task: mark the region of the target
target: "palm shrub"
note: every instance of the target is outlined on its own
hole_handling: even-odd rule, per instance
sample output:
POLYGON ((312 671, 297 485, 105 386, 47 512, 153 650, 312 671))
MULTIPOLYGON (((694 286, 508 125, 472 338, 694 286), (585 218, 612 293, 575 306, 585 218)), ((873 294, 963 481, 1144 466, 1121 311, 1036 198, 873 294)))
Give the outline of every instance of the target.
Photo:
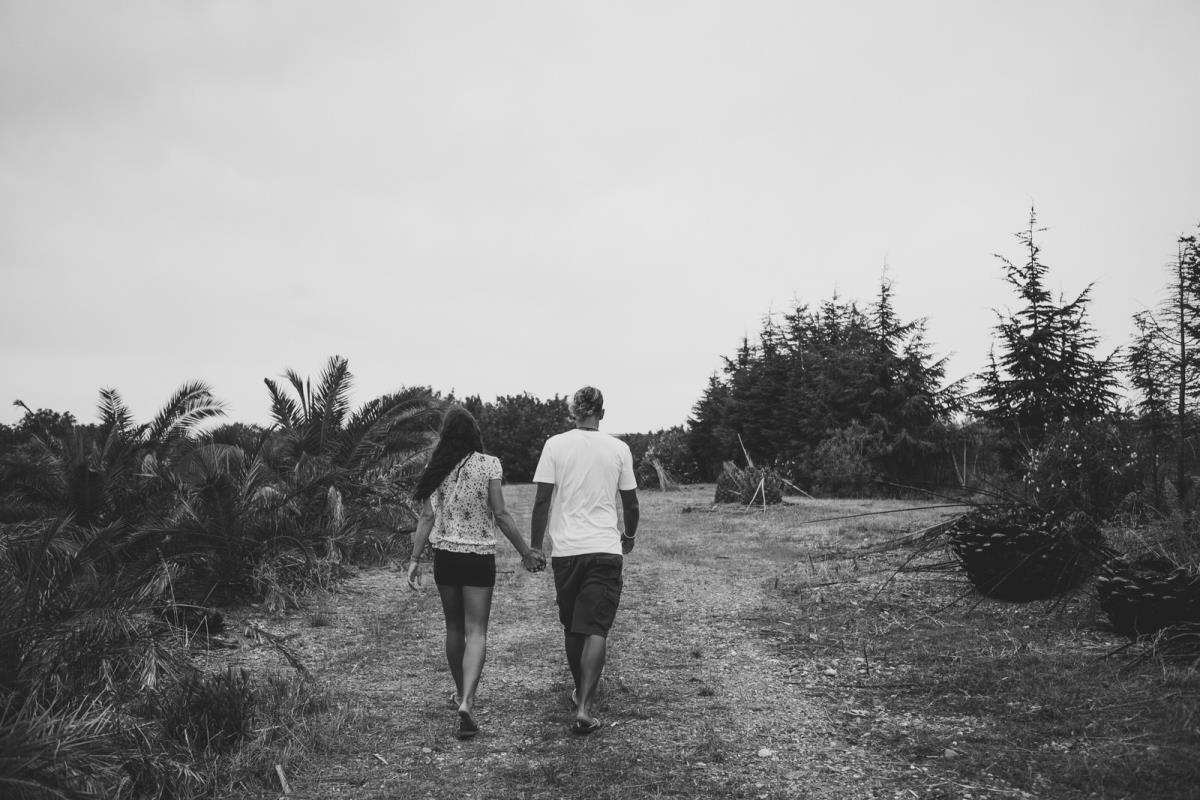
MULTIPOLYGON (((398 549, 394 546, 396 515, 383 509, 389 503, 401 500, 403 484, 418 472, 421 459, 433 441, 440 418, 440 408, 428 388, 410 388, 376 398, 351 412, 349 394, 353 379, 345 359, 336 355, 329 360, 316 386, 290 369, 284 373, 291 391, 267 378, 276 433, 269 441, 265 453, 268 463, 280 477, 287 499, 293 503, 303 524, 293 538, 305 545, 306 551, 328 561, 355 553, 379 553, 398 549)), ((295 561, 297 553, 290 553, 285 560, 295 561)))
POLYGON ((169 512, 148 528, 158 543, 161 556, 180 569, 180 579, 170 586, 171 601, 191 605, 262 595, 252 578, 256 565, 277 548, 302 546, 302 514, 297 494, 287 491, 259 452, 246 453, 240 446, 203 442, 172 464, 148 459, 145 465, 146 473, 157 485, 168 486, 176 502, 169 512))
POLYGON ((91 700, 80 703, 62 699, 45 704, 9 693, 0 702, 0 795, 9 800, 48 800, 52 798, 78 800, 130 794, 119 790, 128 777, 124 767, 128 755, 127 741, 122 734, 121 717, 111 705, 91 700))
POLYGON ((0 583, 4 588, 4 612, 0 619, 0 688, 40 698, 102 693, 121 693, 128 689, 152 688, 163 673, 170 673, 178 666, 179 654, 169 641, 167 627, 139 612, 163 594, 169 581, 168 568, 160 562, 140 563, 123 559, 123 551, 137 548, 138 535, 123 523, 100 529, 81 528, 68 519, 0 528, 0 583))
POLYGON ((353 378, 345 358, 333 355, 327 364, 316 387, 289 368, 284 374, 295 396, 271 379, 264 379, 271 397, 271 414, 280 435, 275 460, 283 473, 297 469, 305 456, 327 468, 340 489, 356 489, 355 481, 386 458, 407 456, 430 445, 439 420, 438 408, 427 388, 409 388, 373 399, 352 412, 349 399, 353 378))
POLYGON ((0 701, 0 786, 13 790, 4 797, 130 797, 138 786, 185 787, 192 774, 176 754, 144 731, 154 723, 138 712, 139 698, 172 683, 190 662, 186 651, 164 623, 143 611, 162 592, 169 578, 163 562, 140 562, 128 554, 139 551, 139 533, 125 523, 85 528, 68 518, 0 527, 0 701))
POLYGON ((199 425, 224 413, 223 404, 212 396, 209 386, 196 380, 182 385, 149 423, 137 425, 118 391, 106 388, 100 392, 99 421, 95 426, 71 426, 54 433, 32 434, 24 445, 0 460, 0 508, 6 521, 28 521, 70 514, 78 525, 106 524, 121 518, 133 520, 161 510, 171 500, 153 491, 142 478, 143 460, 148 457, 169 461, 189 446, 199 425))

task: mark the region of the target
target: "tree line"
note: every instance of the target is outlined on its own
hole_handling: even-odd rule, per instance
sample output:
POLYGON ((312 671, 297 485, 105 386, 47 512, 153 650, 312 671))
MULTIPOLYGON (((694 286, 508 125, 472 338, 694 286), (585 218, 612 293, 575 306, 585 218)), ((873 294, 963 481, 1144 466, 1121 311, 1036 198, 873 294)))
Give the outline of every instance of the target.
POLYGON ((1200 249, 1194 236, 1180 237, 1164 305, 1135 315, 1135 338, 1125 350, 1102 355, 1089 316, 1091 284, 1072 297, 1057 297, 1049 290, 1036 211, 1031 210, 1027 227, 1015 234, 1021 255, 1016 259, 997 255, 1016 302, 1014 311, 997 312, 993 345, 979 371, 963 380, 946 381, 945 359, 932 354, 926 339, 926 320, 902 320, 894 308, 891 282, 885 277, 867 307, 836 297, 814 306, 800 303, 785 313, 765 319, 755 340, 745 339, 708 383, 692 410, 687 431, 689 450, 699 476, 712 481, 726 462, 744 464, 747 457, 772 466, 799 488, 828 495, 882 494, 908 487, 989 486, 1044 491, 1041 502, 1109 512, 1132 491, 1143 489, 1160 499, 1166 462, 1171 462, 1174 496, 1188 495, 1200 370, 1200 249), (1131 400, 1122 403, 1122 377, 1134 391, 1131 400))

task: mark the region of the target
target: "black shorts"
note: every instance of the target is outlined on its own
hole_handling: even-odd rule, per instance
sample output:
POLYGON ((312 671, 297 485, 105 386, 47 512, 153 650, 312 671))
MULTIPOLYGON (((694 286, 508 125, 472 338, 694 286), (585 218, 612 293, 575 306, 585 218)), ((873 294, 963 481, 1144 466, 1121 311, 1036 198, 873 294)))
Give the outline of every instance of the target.
POLYGON ((453 552, 434 548, 434 579, 436 584, 454 586, 494 587, 496 574, 495 554, 478 554, 453 552))
POLYGON ((620 555, 595 553, 572 556, 552 557, 551 561, 554 574, 560 620, 567 633, 606 636, 614 621, 623 586, 622 569, 623 559, 620 555))

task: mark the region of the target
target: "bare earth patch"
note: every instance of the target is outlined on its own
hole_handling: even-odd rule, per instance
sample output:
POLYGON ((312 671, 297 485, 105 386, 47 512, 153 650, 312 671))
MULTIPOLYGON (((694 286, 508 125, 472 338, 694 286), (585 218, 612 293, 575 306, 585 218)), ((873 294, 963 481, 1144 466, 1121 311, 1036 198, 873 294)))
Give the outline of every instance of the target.
MULTIPOLYGON (((244 618, 280 637, 334 699, 317 737, 282 765, 294 798, 596 798, 707 797, 780 798, 1195 797, 1198 688, 1194 672, 1132 668, 1104 658, 1120 641, 1093 628, 1094 610, 1082 601, 1058 610, 1029 606, 953 604, 969 586, 956 574, 894 572, 913 550, 880 548, 879 544, 946 518, 947 510, 914 511, 855 520, 853 525, 807 521, 905 506, 904 502, 808 502, 755 511, 711 506, 711 486, 670 493, 645 492, 639 545, 626 562, 626 584, 597 712, 605 726, 589 738, 570 735, 569 683, 550 576, 525 574, 512 550, 502 545, 479 713, 482 734, 468 743, 455 740, 440 606, 433 586, 414 594, 397 568, 364 569, 324 603, 291 618, 244 618), (1115 759, 1167 769, 1166 789, 1143 795, 1102 772, 1115 759), (1094 685, 1114 686, 1133 707, 1108 719, 1095 704, 1114 700, 1097 696, 1094 685), (1184 716, 1163 708, 1153 720, 1137 719, 1162 698, 1184 716)), ((253 663, 255 669, 289 669, 276 650, 247 640, 239 651, 213 652, 212 666, 253 663)), ((273 774, 244 782, 233 797, 276 797, 282 794, 273 774)), ((506 487, 506 497, 520 524, 527 525, 531 488, 506 487)))

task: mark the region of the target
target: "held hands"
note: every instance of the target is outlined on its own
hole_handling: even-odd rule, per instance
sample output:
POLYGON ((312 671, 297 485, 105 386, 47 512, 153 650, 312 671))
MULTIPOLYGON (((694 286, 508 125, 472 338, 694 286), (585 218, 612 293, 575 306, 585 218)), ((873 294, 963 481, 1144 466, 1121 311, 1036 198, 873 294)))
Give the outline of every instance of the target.
POLYGON ((634 549, 635 543, 635 537, 631 536, 625 536, 622 532, 621 539, 621 546, 623 554, 629 554, 634 549))
POLYGON ((544 570, 546 565, 546 558, 541 549, 535 548, 531 548, 526 554, 522 556, 522 562, 525 569, 532 573, 540 572, 544 570))

